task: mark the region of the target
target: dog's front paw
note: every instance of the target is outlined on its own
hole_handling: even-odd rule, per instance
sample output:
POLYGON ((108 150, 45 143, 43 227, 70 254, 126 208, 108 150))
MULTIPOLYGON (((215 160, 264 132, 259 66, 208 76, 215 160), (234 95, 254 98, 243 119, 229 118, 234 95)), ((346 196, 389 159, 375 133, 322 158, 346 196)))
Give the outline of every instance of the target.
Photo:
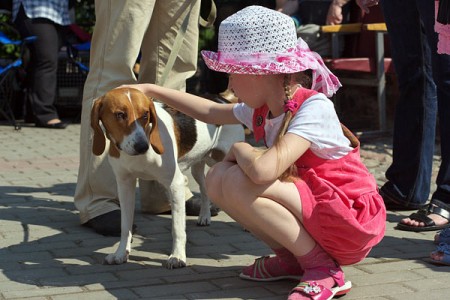
POLYGON ((184 260, 175 256, 171 255, 168 259, 166 263, 166 267, 169 269, 181 268, 186 267, 186 263, 184 258, 184 260))
POLYGON ((197 224, 199 226, 209 226, 211 223, 211 217, 210 213, 209 213, 205 215, 201 215, 201 213, 198 217, 197 224))
POLYGON ((211 212, 209 206, 210 205, 202 205, 200 211, 197 222, 197 225, 202 226, 209 226, 211 222, 211 212))
POLYGON ((115 253, 110 254, 105 257, 104 262, 106 264, 112 265, 117 264, 122 264, 127 262, 129 255, 129 251, 125 251, 125 252, 121 254, 115 253))

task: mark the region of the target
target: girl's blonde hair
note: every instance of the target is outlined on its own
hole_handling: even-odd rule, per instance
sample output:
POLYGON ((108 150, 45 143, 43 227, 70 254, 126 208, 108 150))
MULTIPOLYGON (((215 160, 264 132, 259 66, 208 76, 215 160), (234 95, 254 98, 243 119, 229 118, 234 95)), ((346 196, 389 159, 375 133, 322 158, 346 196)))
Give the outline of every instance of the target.
MULTIPOLYGON (((298 84, 302 87, 307 88, 311 88, 312 80, 312 73, 310 69, 305 71, 292 74, 285 74, 283 84, 286 98, 285 103, 292 100, 292 95, 291 86, 293 83, 298 84)), ((283 119, 277 136, 274 145, 276 147, 279 149, 287 149, 279 147, 283 136, 286 134, 289 124, 293 116, 293 111, 287 110, 283 119)), ((293 164, 280 175, 279 180, 284 181, 293 181, 298 178, 297 165, 293 164)))

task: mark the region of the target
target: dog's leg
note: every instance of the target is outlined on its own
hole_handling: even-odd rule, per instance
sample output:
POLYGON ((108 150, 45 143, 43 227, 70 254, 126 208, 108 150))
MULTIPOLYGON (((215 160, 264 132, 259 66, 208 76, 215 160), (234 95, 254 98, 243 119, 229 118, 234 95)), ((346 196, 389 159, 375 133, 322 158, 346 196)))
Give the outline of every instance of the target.
POLYGON ((166 267, 170 269, 185 267, 186 265, 186 223, 185 200, 185 189, 184 191, 185 180, 184 176, 178 168, 168 190, 171 201, 172 223, 172 235, 173 241, 172 248, 172 252, 167 261, 166 267))
POLYGON ((201 161, 191 166, 191 173, 193 177, 199 186, 200 193, 201 197, 201 207, 197 222, 197 225, 202 226, 209 226, 211 222, 211 213, 210 208, 211 204, 209 198, 207 197, 205 185, 205 161, 201 161))
POLYGON ((121 178, 117 177, 118 192, 121 210, 121 237, 119 245, 115 253, 110 254, 106 256, 105 261, 106 264, 121 264, 127 262, 131 250, 132 228, 133 220, 134 216, 135 204, 135 198, 136 178, 125 177, 125 175, 121 178))

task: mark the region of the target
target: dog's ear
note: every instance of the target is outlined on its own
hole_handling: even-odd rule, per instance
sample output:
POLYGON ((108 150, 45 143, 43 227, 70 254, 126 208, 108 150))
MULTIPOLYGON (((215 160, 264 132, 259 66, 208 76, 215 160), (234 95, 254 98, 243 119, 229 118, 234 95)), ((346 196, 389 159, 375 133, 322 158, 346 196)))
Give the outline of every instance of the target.
POLYGON ((94 132, 93 139, 93 144, 92 148, 93 154, 97 155, 97 156, 101 155, 104 151, 105 149, 106 141, 104 133, 99 123, 100 121, 99 117, 100 111, 102 105, 102 101, 103 97, 101 97, 94 101, 94 104, 91 111, 91 126, 94 132))
POLYGON ((164 153, 164 147, 162 144, 159 132, 158 126, 158 122, 155 107, 152 99, 149 99, 149 104, 150 122, 152 125, 152 127, 149 133, 149 138, 148 136, 151 145, 153 149, 157 154, 161 154, 164 153))

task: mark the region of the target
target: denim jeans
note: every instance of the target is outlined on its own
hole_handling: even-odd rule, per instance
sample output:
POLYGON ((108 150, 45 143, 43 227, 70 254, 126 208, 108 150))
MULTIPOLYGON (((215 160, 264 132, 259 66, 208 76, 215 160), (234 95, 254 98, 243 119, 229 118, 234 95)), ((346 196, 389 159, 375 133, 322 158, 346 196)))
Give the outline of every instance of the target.
POLYGON ((432 197, 450 204, 450 55, 443 55, 437 54, 437 34, 434 30, 435 14, 434 1, 426 0, 381 0, 390 40, 392 56, 399 84, 400 95, 396 108, 394 120, 393 149, 393 161, 386 173, 386 177, 398 190, 406 200, 405 205, 412 204, 423 204, 428 200, 430 189, 437 117, 439 116, 439 131, 441 139, 441 154, 442 160, 437 179, 437 190, 432 197))

